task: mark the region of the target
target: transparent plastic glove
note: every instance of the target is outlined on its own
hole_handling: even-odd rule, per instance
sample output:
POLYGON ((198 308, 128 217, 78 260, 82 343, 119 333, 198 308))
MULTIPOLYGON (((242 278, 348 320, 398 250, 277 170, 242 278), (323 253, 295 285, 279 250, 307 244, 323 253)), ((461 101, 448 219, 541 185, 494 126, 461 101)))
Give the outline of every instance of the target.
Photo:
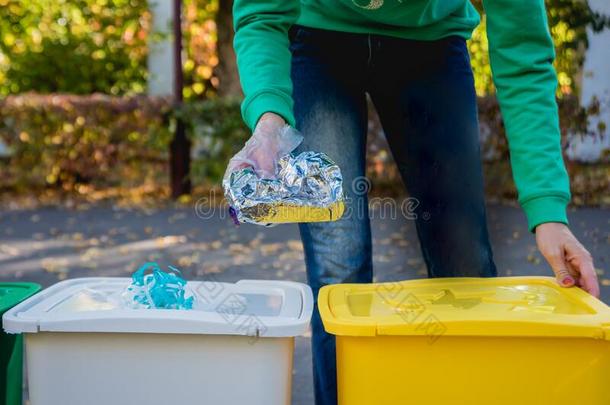
POLYGON ((230 174, 237 170, 248 167, 252 167, 259 177, 272 179, 276 177, 276 168, 279 158, 291 152, 302 142, 303 138, 297 130, 285 124, 284 120, 276 114, 267 113, 260 119, 252 135, 241 150, 230 160, 226 170, 224 178, 227 179, 230 174))

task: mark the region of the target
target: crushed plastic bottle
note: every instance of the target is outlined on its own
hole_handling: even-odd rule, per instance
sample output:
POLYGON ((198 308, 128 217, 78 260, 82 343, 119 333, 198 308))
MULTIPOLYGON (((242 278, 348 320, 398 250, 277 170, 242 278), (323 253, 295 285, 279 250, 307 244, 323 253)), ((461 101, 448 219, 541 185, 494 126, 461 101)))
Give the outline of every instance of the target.
POLYGON ((172 266, 168 266, 168 271, 163 271, 157 263, 153 262, 148 262, 141 266, 132 276, 132 284, 127 288, 123 294, 123 302, 127 307, 135 309, 177 309, 188 310, 193 309, 194 297, 188 290, 186 280, 182 278, 181 272, 176 268, 172 266))

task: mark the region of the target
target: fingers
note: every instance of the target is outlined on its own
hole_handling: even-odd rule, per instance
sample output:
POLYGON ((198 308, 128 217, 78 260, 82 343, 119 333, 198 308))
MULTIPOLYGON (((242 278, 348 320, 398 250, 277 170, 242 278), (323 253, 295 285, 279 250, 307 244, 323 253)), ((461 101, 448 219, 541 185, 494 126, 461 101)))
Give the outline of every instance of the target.
POLYGON ((303 138, 297 131, 284 123, 283 119, 272 113, 268 118, 260 120, 256 127, 252 136, 247 142, 243 150, 243 154, 251 161, 253 162, 252 166, 259 177, 272 179, 276 177, 276 168, 278 160, 283 156, 291 152, 302 142, 303 138))
POLYGON ((580 277, 579 284, 583 289, 595 297, 599 297, 600 293, 599 285, 592 257, 588 251, 583 246, 578 243, 566 245, 566 260, 569 266, 576 271, 577 271, 580 277))
POLYGON ((236 171, 247 167, 252 166, 252 162, 244 158, 244 156, 240 153, 236 154, 229 162, 226 169, 223 177, 223 181, 229 178, 230 174, 236 171))
POLYGON ((571 287, 577 284, 577 278, 576 278, 571 274, 567 268, 559 268, 558 270, 554 270, 557 279, 560 284, 564 287, 571 287))
POLYGON ((244 168, 251 167, 260 177, 267 178, 273 178, 275 173, 276 157, 276 149, 273 143, 268 140, 262 141, 253 137, 247 141, 245 145, 229 162, 225 174, 225 178, 233 172, 244 168))
POLYGON ((581 275, 581 285, 584 290, 588 292, 595 297, 599 298, 600 294, 600 289, 595 270, 592 264, 584 266, 580 271, 581 275))
POLYGON ((276 178, 276 173, 278 160, 283 156, 293 151, 302 141, 303 137, 298 131, 286 124, 282 117, 273 113, 265 113, 259 120, 254 130, 252 135, 246 142, 244 146, 231 160, 228 165, 224 178, 225 179, 229 178, 230 173, 245 167, 251 167, 260 178, 272 179, 276 178))
POLYGON ((563 250, 559 246, 549 251, 547 250, 541 251, 552 268, 553 271, 559 284, 564 287, 571 287, 575 285, 578 279, 572 275, 569 270, 565 258, 563 250))
POLYGON ((270 153, 270 151, 262 148, 255 148, 251 153, 249 157, 253 163, 252 166, 255 170, 259 177, 264 178, 274 178, 276 169, 277 159, 274 153, 270 153))
POLYGON ((600 291, 592 258, 590 254, 571 232, 565 224, 559 223, 545 223, 540 225, 536 229, 536 239, 539 249, 551 266, 555 274, 560 285, 566 287, 577 285, 594 296, 599 297, 600 291))

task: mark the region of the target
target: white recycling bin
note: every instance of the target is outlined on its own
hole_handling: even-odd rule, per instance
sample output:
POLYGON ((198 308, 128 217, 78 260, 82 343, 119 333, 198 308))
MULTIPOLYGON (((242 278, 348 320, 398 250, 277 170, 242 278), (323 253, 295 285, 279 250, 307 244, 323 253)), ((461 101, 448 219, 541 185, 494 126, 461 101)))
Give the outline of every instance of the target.
POLYGON ((312 292, 308 286, 296 282, 243 280, 233 284, 213 281, 189 282, 188 286, 197 301, 193 310, 127 309, 120 302, 120 295, 132 280, 125 278, 82 278, 60 282, 16 306, 3 316, 3 326, 7 333, 25 333, 30 405, 75 405, 170 404, 235 405, 239 404, 284 405, 290 404, 294 342, 294 337, 307 331, 313 307, 312 292))

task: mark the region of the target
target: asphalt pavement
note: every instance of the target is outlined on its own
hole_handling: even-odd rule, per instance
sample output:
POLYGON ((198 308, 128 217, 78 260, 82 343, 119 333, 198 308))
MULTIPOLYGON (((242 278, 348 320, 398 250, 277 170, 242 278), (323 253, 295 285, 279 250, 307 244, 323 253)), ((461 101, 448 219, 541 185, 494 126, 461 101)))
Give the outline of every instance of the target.
MULTIPOLYGON (((242 279, 280 279, 304 282, 306 278, 302 251, 297 226, 291 225, 263 228, 251 225, 234 226, 223 210, 200 212, 188 208, 130 209, 105 205, 101 206, 83 206, 78 209, 54 208, 41 208, 34 210, 6 209, 0 212, 0 281, 32 281, 47 286, 67 278, 90 276, 128 276, 147 260, 180 267, 187 279, 204 279, 212 275, 218 280, 233 282, 242 279)), ((534 275, 551 275, 551 271, 536 249, 534 237, 527 231, 525 217, 519 208, 492 204, 488 209, 489 224, 496 263, 501 276, 534 275)), ((391 281, 425 277, 426 269, 420 253, 413 222, 401 216, 394 218, 373 212, 374 264, 376 281, 391 281)), ((593 255, 602 287, 602 300, 610 304, 610 209, 594 208, 571 209, 569 215, 573 231, 593 255)), ((296 338, 293 392, 293 405, 313 404, 309 335, 296 338)))

